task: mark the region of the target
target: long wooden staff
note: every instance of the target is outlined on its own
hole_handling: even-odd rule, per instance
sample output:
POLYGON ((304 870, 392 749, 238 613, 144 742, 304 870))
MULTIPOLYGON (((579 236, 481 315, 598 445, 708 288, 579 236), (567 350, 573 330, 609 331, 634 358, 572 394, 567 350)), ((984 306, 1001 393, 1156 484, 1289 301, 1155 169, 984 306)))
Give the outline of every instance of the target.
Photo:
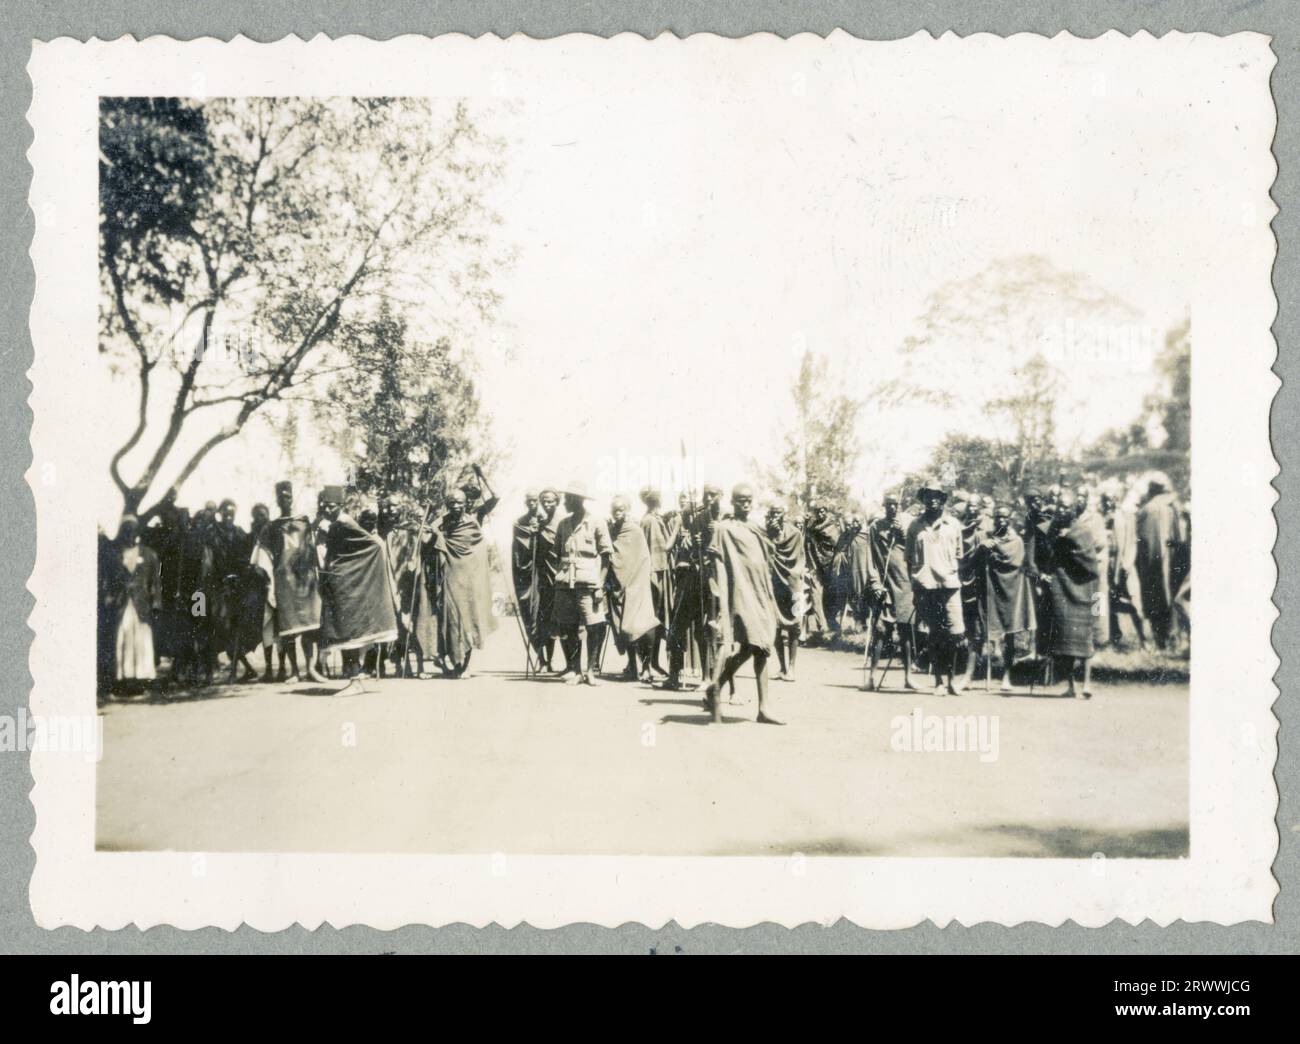
MULTIPOLYGON (((535 672, 532 643, 525 628, 521 607, 514 592, 513 581, 513 575, 506 577, 506 588, 520 635, 525 647, 526 659, 525 678, 529 677, 535 672)), ((496 552, 498 561, 504 564, 499 547, 494 537, 491 545, 496 552)), ((512 558, 510 564, 514 563, 512 558)))
POLYGON ((415 549, 415 569, 413 580, 410 604, 406 612, 411 621, 407 627, 403 645, 401 669, 401 676, 406 676, 409 660, 409 648, 411 633, 414 627, 414 612, 416 595, 423 578, 423 540, 429 519, 433 509, 433 505, 431 501, 425 511, 418 531, 415 549))

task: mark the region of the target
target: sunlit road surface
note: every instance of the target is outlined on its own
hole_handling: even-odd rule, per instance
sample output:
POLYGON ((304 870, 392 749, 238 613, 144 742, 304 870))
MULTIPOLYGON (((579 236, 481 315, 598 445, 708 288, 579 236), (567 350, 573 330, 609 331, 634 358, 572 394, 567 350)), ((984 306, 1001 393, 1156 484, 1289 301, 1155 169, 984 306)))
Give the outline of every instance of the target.
POLYGON ((742 674, 724 725, 711 725, 696 693, 662 691, 609 678, 598 688, 524 679, 520 635, 504 621, 465 680, 368 680, 366 692, 343 695, 313 684, 218 686, 166 702, 120 701, 104 707, 104 754, 97 777, 97 840, 103 850, 396 852, 556 854, 820 854, 925 856, 1176 857, 1188 852, 1187 685, 1098 685, 1091 701, 976 691, 955 697, 897 691, 863 693, 859 659, 849 653, 802 649, 796 683, 773 683, 776 710, 789 722, 785 728, 756 724, 753 675, 742 674), (901 750, 938 733, 932 716, 975 716, 960 728, 984 750, 901 750))

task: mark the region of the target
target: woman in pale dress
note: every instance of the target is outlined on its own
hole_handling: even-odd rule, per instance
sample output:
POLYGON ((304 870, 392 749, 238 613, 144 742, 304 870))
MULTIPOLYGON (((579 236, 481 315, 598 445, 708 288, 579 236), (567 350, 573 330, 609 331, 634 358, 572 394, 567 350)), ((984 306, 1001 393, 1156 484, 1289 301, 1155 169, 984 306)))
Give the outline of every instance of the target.
POLYGON ((105 599, 102 610, 112 615, 114 641, 114 663, 113 680, 117 689, 127 691, 141 689, 140 683, 153 681, 156 677, 153 631, 154 616, 161 606, 160 566, 156 553, 141 543, 138 521, 133 515, 123 517, 117 537, 107 548, 105 599))

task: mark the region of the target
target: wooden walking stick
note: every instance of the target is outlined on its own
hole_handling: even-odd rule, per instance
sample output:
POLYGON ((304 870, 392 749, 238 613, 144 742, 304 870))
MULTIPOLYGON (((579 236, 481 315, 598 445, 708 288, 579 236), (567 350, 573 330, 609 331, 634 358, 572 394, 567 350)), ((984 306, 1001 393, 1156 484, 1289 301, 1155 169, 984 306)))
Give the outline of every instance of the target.
POLYGON ((414 625, 414 611, 416 598, 423 580, 424 572, 423 548, 424 534, 434 505, 430 502, 423 515, 415 546, 415 569, 413 579, 410 604, 406 612, 411 621, 405 631, 399 677, 406 677, 409 664, 409 648, 411 635, 414 625))
MULTIPOLYGON (((513 576, 506 577, 507 585, 507 593, 521 638, 524 644, 526 657, 525 672, 525 679, 529 678, 535 673, 532 643, 526 631, 523 621, 521 608, 513 588, 513 576)), ((504 565, 499 546, 493 537, 492 547, 496 551, 498 562, 504 565)))
MULTIPOLYGON (((864 673, 869 672, 869 683, 866 687, 866 691, 876 691, 874 665, 877 661, 873 656, 878 638, 877 625, 884 608, 883 602, 869 615, 869 631, 864 652, 864 673)), ((884 581, 888 568, 890 554, 895 543, 895 533, 891 525, 889 538, 882 556, 881 575, 881 585, 885 591, 885 599, 889 598, 888 588, 884 581)), ((892 662, 893 656, 892 651, 885 669, 881 676, 881 685, 887 673, 888 667, 892 662)), ((873 553, 874 543, 868 553, 873 553)), ((871 540, 870 530, 867 535, 871 540)))

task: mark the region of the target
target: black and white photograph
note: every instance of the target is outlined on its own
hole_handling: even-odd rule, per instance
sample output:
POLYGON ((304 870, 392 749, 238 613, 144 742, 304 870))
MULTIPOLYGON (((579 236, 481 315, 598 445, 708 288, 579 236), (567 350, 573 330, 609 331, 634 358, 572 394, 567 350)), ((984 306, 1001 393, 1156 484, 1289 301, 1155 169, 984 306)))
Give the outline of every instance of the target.
MULTIPOLYGON (((401 905, 420 877, 366 878, 346 914, 368 924, 391 918, 533 918, 546 893, 528 875, 631 858, 662 916, 784 920, 786 903, 892 926, 975 914, 990 920, 1265 916, 1272 895, 1271 532, 1267 414, 1272 389, 1269 47, 1260 37, 916 38, 884 44, 831 38, 474 40, 50 43, 32 59, 37 280, 33 483, 41 523, 33 672, 51 715, 81 715, 88 743, 54 812, 40 807, 36 841, 66 813, 83 867, 136 853, 173 883, 114 877, 119 900, 58 899, 81 875, 43 853, 33 888, 60 920, 147 919, 145 908, 224 924, 214 891, 249 924, 329 916, 330 857, 452 857, 474 886, 438 877, 437 914, 401 905), (257 857, 277 859, 275 887, 218 868, 257 857), (691 901, 676 900, 695 864, 711 867, 691 901), (76 130, 55 102, 76 97, 76 130)), ((599 922, 640 901, 603 870, 554 907, 599 922)))

